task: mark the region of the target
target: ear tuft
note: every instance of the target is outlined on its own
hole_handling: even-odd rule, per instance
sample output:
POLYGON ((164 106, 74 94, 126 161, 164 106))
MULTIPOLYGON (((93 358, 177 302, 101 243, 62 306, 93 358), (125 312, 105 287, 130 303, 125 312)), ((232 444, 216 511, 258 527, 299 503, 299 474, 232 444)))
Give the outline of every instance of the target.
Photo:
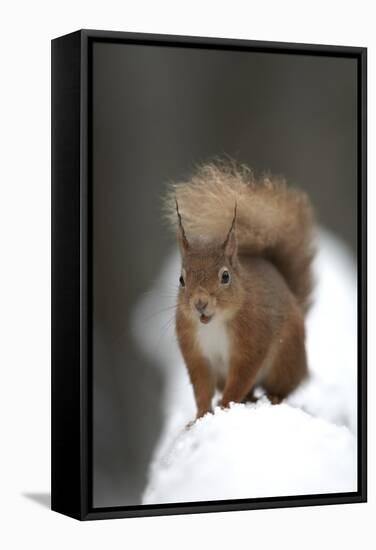
POLYGON ((225 255, 230 258, 231 262, 234 260, 237 250, 237 242, 235 230, 235 226, 237 210, 237 203, 235 202, 234 212, 234 216, 231 225, 230 229, 224 242, 222 246, 224 251, 225 255))
POLYGON ((179 246, 182 254, 183 253, 189 248, 189 245, 182 223, 181 215, 179 211, 178 201, 177 200, 175 196, 175 198, 176 210, 178 218, 178 233, 177 237, 179 246))

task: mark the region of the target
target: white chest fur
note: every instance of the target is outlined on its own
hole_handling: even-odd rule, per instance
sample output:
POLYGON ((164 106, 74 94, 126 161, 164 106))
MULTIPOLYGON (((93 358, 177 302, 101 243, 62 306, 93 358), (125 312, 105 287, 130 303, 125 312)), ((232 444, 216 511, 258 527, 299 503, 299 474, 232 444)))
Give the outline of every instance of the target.
POLYGON ((220 319, 215 318, 207 324, 199 323, 197 333, 198 344, 204 356, 206 357, 214 371, 219 375, 226 376, 229 366, 229 358, 230 352, 229 337, 225 323, 220 319))

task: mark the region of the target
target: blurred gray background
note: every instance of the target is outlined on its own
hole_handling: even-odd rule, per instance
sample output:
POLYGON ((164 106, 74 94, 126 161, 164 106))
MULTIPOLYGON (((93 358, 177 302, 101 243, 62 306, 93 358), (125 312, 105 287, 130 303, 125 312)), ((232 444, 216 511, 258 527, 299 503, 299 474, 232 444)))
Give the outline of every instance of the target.
POLYGON ((94 450, 94 506, 110 506, 138 504, 146 481, 148 462, 161 430, 163 381, 161 372, 147 360, 136 346, 130 334, 130 311, 158 274, 163 261, 174 246, 174 239, 161 220, 161 197, 166 183, 189 175, 195 164, 218 157, 229 156, 252 167, 256 173, 267 171, 283 175, 293 184, 305 189, 312 199, 320 222, 344 240, 356 255, 357 169, 357 63, 353 59, 131 45, 98 42, 93 45, 93 115, 94 267, 94 414, 93 418, 94 450))

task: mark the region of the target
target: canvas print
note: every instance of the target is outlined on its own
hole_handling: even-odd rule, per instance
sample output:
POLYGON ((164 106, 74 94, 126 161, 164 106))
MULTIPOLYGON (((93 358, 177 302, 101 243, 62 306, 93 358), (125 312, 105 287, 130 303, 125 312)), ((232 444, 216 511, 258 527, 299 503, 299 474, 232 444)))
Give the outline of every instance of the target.
POLYGON ((357 437, 358 415, 357 267, 358 249, 358 109, 357 60, 348 57, 97 41, 92 44, 91 98, 92 280, 92 503, 94 508, 352 493, 358 490, 357 437))

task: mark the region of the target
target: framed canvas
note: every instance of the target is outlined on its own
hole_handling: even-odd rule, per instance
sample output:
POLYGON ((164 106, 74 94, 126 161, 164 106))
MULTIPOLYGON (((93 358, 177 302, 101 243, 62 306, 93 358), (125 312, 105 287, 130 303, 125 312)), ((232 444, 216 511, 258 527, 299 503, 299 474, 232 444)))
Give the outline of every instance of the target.
POLYGON ((361 502, 366 499, 366 49, 362 48, 81 30, 52 40, 52 509, 80 520, 361 502))

